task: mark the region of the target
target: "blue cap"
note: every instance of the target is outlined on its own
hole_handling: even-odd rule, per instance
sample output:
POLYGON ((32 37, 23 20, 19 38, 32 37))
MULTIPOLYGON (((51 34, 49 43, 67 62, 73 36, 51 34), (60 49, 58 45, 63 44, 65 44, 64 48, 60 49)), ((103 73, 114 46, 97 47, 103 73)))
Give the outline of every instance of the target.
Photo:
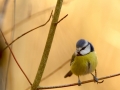
POLYGON ((83 47, 86 42, 84 39, 80 39, 76 44, 76 47, 79 48, 79 47, 83 47))

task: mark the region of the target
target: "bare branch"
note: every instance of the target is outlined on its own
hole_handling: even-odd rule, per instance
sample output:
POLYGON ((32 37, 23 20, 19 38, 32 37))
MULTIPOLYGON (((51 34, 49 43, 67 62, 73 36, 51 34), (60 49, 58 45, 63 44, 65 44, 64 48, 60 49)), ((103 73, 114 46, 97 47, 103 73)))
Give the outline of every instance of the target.
POLYGON ((7 48, 17 40, 24 36, 25 35, 37 29, 38 28, 45 26, 50 20, 53 12, 53 9, 48 20, 43 24, 39 26, 28 31, 18 37, 14 40, 7 46, 3 49, 3 51, 7 48))
MULTIPOLYGON (((41 79, 41 82, 45 80, 51 76, 59 70, 69 62, 70 62, 71 59, 70 59, 66 61, 60 66, 52 72, 48 74, 48 75, 41 79)), ((30 86, 25 89, 25 90, 29 90, 31 86, 30 86)))
MULTIPOLYGON (((55 8, 55 6, 52 6, 44 10, 38 12, 31 15, 29 16, 31 17, 28 17, 21 21, 15 24, 16 28, 23 24, 24 23, 25 23, 30 20, 35 18, 42 14, 51 10, 55 8)), ((5 35, 12 31, 14 27, 12 27, 7 30, 3 31, 4 35, 5 35)), ((67 0, 69 1, 65 1, 64 0, 63 5, 66 5, 75 0, 67 0)))
MULTIPOLYGON (((28 81, 31 86, 32 84, 27 76, 19 64, 17 60, 10 47, 8 46, 9 49, 16 63, 24 75, 28 81)), ((8 45, 7 41, 0 27, 0 31, 4 39, 6 44, 8 45)))
POLYGON ((8 1, 9 0, 4 0, 4 4, 2 8, 2 10, 0 14, 0 28, 2 26, 3 20, 5 14, 8 1))
POLYGON ((57 22, 56 24, 60 23, 60 22, 68 16, 68 14, 66 15, 57 22))
POLYGON ((45 68, 48 58, 51 47, 55 32, 57 25, 55 22, 57 22, 59 17, 62 5, 63 1, 64 0, 57 0, 57 2, 55 10, 51 24, 47 39, 43 53, 40 64, 39 65, 37 73, 33 84, 31 88, 31 90, 36 90, 39 85, 40 82, 45 68))
MULTIPOLYGON (((55 86, 43 87, 38 87, 38 90, 41 89, 49 89, 62 88, 66 87, 75 86, 79 84, 77 83, 73 83, 71 84, 63 85, 55 86)), ((120 73, 112 75, 111 75, 99 78, 97 79, 100 80, 106 79, 118 76, 120 76, 120 73)), ((94 82, 94 80, 89 80, 81 82, 81 84, 86 84, 87 83, 94 82)))

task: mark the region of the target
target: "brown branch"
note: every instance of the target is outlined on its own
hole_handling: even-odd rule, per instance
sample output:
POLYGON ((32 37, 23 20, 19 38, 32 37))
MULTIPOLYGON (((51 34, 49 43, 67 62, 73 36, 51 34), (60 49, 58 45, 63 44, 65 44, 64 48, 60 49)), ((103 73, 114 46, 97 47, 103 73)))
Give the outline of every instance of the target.
POLYGON ((0 28, 2 25, 4 16, 6 11, 7 5, 7 4, 9 0, 4 0, 4 6, 3 4, 2 10, 0 14, 0 28))
POLYGON ((1 51, 3 51, 7 48, 17 40, 24 36, 25 35, 37 29, 38 28, 45 26, 50 20, 53 12, 53 9, 48 20, 43 24, 39 26, 28 31, 18 37, 14 40, 7 46, 1 51))
MULTIPOLYGON (((9 63, 7 64, 6 60, 4 58, 6 56, 7 53, 6 52, 1 52, 3 47, 5 46, 3 45, 3 40, 1 39, 1 35, 0 35, 0 64, 2 64, 4 62, 4 64, 7 64, 7 65, 5 65, 6 67, 0 65, 2 72, 1 71, 0 72, 2 76, 1 76, 2 79, 0 81, 1 84, 0 84, 0 89, 4 90, 3 89, 6 89, 6 84, 7 84, 7 73, 8 73, 8 65, 9 63), (3 75, 2 74, 3 74, 3 75)), ((4 20, 4 17, 6 13, 6 8, 7 8, 7 5, 9 0, 4 0, 4 3, 2 7, 1 12, 0 12, 0 30, 2 28, 2 25, 3 25, 3 20, 4 20)))
MULTIPOLYGON (((19 64, 17 60, 10 47, 9 45, 8 47, 16 63, 24 75, 28 81, 31 86, 32 84, 27 76, 19 64)), ((8 45, 7 41, 0 27, 0 31, 4 39, 6 44, 8 45)))
POLYGON ((0 13, 0 28, 1 28, 3 23, 3 19, 5 15, 7 5, 8 1, 9 0, 4 0, 4 4, 2 8, 2 11, 0 13))
POLYGON ((6 11, 7 4, 9 0, 5 0, 4 3, 2 11, 3 16, 4 15, 6 11))
MULTIPOLYGON (((49 89, 62 88, 66 87, 75 86, 79 84, 77 83, 74 83, 70 84, 64 85, 54 86, 44 87, 40 87, 36 88, 39 90, 40 89, 49 89)), ((120 73, 112 75, 111 75, 99 78, 97 79, 100 80, 106 79, 118 76, 120 76, 120 73)), ((81 84, 86 84, 87 83, 94 82, 94 80, 89 80, 81 82, 81 84)))
MULTIPOLYGON (((41 82, 45 80, 51 76, 59 70, 69 62, 70 62, 71 59, 70 59, 66 61, 60 66, 52 72, 48 74, 48 75, 41 79, 41 82)), ((30 86, 25 89, 25 90, 29 90, 31 86, 30 86)))
POLYGON ((66 15, 57 22, 56 24, 60 23, 62 20, 68 16, 68 14, 66 15))
MULTIPOLYGON (((52 7, 49 8, 42 11, 40 11, 34 14, 29 17, 28 17, 23 20, 22 20, 19 22, 15 24, 16 28, 17 28, 21 25, 22 25, 27 22, 30 21, 30 20, 35 18, 39 16, 40 15, 41 15, 46 12, 53 9, 52 7)), ((13 30, 14 27, 13 27, 9 28, 9 29, 4 31, 4 33, 3 31, 4 35, 8 34, 9 32, 13 30)))
MULTIPOLYGON (((30 20, 35 18, 40 15, 42 15, 42 14, 51 10, 55 8, 55 6, 52 6, 44 10, 38 12, 31 15, 29 16, 31 17, 28 17, 23 20, 22 20, 19 22, 15 24, 16 28, 18 28, 21 24, 25 23, 30 20)), ((4 31, 3 30, 4 35, 5 35, 12 31, 14 27, 12 27, 8 29, 4 31)), ((66 5, 75 0, 67 0, 69 1, 65 1, 64 0, 63 5, 66 5)))
POLYGON ((31 85, 31 90, 36 90, 39 85, 40 82, 45 68, 48 58, 49 54, 52 44, 52 43, 56 29, 57 25, 55 22, 57 22, 59 17, 62 5, 63 0, 57 0, 55 11, 53 17, 50 28, 47 39, 43 53, 40 64, 39 65, 37 73, 34 81, 32 87, 31 85))

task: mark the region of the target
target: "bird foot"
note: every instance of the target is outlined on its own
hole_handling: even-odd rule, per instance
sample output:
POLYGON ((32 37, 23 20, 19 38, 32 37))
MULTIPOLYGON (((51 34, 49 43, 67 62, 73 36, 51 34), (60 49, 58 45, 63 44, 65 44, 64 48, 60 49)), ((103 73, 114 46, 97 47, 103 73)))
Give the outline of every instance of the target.
POLYGON ((94 76, 93 75, 94 82, 97 82, 97 84, 105 82, 103 81, 105 80, 99 81, 98 82, 98 78, 94 76))
POLYGON ((79 79, 78 81, 78 86, 80 86, 81 85, 81 81, 79 79))

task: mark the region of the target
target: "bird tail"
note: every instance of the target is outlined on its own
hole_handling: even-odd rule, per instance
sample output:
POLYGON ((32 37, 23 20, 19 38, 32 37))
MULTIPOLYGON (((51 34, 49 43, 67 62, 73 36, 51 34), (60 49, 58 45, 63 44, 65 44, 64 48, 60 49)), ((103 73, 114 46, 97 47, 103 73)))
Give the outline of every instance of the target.
POLYGON ((72 76, 72 72, 70 71, 63 77, 66 78, 72 76))

